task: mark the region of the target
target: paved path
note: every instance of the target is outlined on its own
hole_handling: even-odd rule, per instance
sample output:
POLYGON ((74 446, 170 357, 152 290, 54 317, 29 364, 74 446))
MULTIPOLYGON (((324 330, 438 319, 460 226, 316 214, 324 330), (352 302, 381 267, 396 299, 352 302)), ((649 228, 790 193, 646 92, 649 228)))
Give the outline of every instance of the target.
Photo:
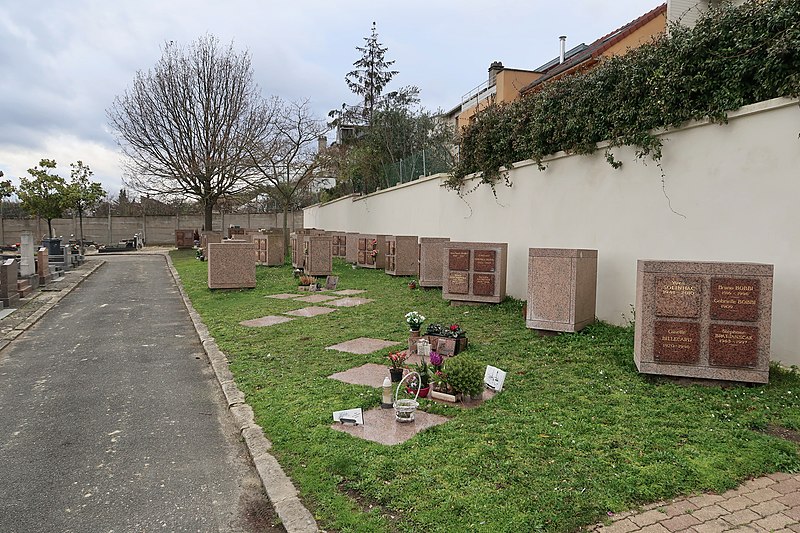
POLYGON ((255 531, 269 525, 258 521, 271 511, 214 382, 202 348, 162 256, 103 257, 107 262, 0 352, 0 532, 171 531, 255 531))

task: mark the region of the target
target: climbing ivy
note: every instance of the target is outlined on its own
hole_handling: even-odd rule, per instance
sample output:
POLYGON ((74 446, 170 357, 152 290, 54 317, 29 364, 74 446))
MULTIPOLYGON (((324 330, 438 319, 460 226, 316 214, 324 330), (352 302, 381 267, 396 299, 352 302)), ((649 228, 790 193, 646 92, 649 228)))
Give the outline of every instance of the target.
POLYGON ((459 163, 446 185, 462 194, 466 175, 482 172, 477 186, 488 183, 493 189, 502 180, 509 184, 507 171, 515 162, 531 159, 543 170, 543 157, 561 151, 577 154, 592 154, 601 140, 610 142, 605 151, 607 161, 616 168, 622 164, 613 157, 611 149, 618 146, 634 146, 638 157, 660 160, 662 144, 652 131, 667 127, 678 127, 687 121, 707 118, 715 122, 726 123, 728 112, 744 105, 781 96, 798 96, 800 92, 800 0, 753 0, 736 7, 724 6, 710 11, 691 29, 678 25, 670 27, 669 33, 623 55, 606 59, 594 69, 543 84, 542 90, 509 104, 494 104, 478 114, 475 121, 462 131, 459 163))

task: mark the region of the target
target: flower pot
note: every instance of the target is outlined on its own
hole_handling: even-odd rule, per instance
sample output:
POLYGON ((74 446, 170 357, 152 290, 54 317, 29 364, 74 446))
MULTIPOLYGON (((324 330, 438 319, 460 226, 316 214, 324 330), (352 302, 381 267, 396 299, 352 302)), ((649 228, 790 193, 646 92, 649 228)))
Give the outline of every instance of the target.
MULTIPOLYGON (((419 397, 423 398, 427 397, 431 389, 430 386, 426 386, 428 387, 421 388, 419 391, 419 397)), ((416 390, 414 386, 409 386, 407 387, 406 388, 406 392, 410 394, 415 394, 416 390)))
POLYGON ((399 383, 402 379, 404 371, 404 369, 402 368, 391 368, 389 369, 391 381, 393 383, 399 383))

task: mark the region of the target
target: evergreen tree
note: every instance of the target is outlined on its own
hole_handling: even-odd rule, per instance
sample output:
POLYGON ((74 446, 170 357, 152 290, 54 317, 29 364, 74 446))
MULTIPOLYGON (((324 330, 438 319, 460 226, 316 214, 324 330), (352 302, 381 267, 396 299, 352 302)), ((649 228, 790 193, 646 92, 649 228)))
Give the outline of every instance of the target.
POLYGON ((371 125, 376 103, 384 88, 398 72, 390 70, 395 61, 386 61, 385 54, 388 48, 379 43, 375 22, 373 22, 371 36, 365 38, 365 46, 356 48, 361 54, 361 58, 352 64, 357 67, 346 75, 345 81, 352 92, 363 97, 362 117, 371 125))

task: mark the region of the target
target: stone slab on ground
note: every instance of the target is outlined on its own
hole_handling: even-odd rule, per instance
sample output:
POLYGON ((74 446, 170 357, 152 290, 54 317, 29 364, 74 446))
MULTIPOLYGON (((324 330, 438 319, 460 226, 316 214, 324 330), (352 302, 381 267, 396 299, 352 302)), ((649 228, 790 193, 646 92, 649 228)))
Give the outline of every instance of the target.
POLYGON ((268 298, 281 299, 292 299, 301 296, 300 294, 279 293, 281 294, 267 295, 266 297, 268 298))
POLYGON ((332 305, 338 307, 353 307, 372 302, 375 300, 363 298, 342 298, 340 299, 334 300, 326 303, 326 305, 332 305))
POLYGON ((312 295, 306 296, 296 299, 295 301, 300 301, 308 303, 319 303, 326 302, 330 300, 334 300, 338 297, 322 294, 316 294, 312 295))
POLYGON ((344 289, 346 290, 341 290, 333 292, 332 294, 334 294, 343 296, 347 296, 364 293, 367 290, 351 289, 344 289))
POLYGON ((372 353, 381 349, 401 344, 399 342, 363 337, 326 347, 326 349, 362 355, 372 353))
POLYGON ((335 430, 347 433, 353 436, 381 444, 390 445, 399 444, 408 440, 425 429, 448 422, 446 417, 427 413, 417 410, 415 414, 415 421, 408 423, 400 423, 395 420, 395 409, 382 409, 378 407, 364 412, 364 425, 360 426, 341 425, 337 423, 330 426, 335 430))
POLYGON ((282 316, 269 315, 255 319, 247 320, 239 322, 239 324, 244 326, 251 327, 263 327, 275 325, 287 322, 295 319, 283 316, 282 316))
POLYGON ((329 378, 351 384, 368 386, 376 388, 381 388, 385 377, 389 376, 388 366, 372 363, 368 363, 358 367, 352 368, 348 370, 330 375, 329 378))
POLYGON ((312 306, 308 307, 286 312, 284 314, 300 317, 312 317, 329 313, 336 311, 337 310, 325 307, 312 306))

